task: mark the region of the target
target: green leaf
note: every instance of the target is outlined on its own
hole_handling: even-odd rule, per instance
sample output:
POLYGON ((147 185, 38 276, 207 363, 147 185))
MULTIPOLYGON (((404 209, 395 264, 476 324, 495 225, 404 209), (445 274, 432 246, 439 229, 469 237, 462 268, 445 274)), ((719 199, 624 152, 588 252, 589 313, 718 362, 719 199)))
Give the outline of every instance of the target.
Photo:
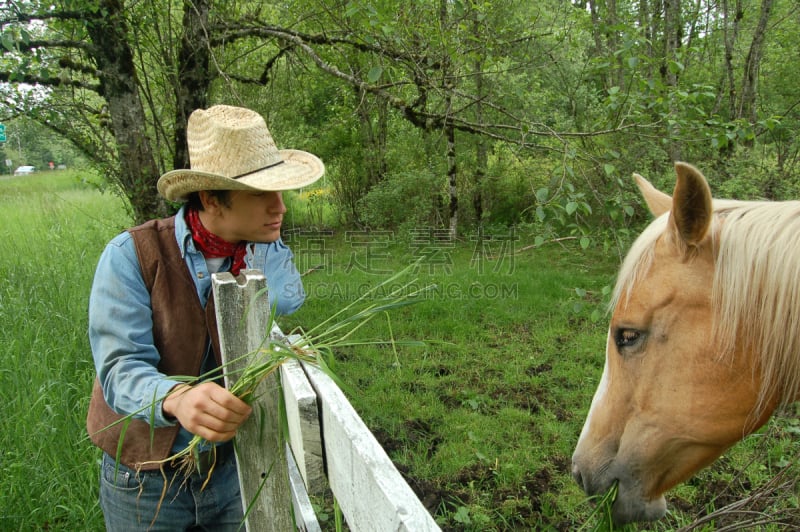
POLYGON ((361 7, 358 3, 354 2, 349 2, 345 7, 345 17, 351 17, 357 14, 361 11, 361 7))
POLYGON ((383 72, 383 68, 379 66, 374 66, 368 71, 367 78, 368 82, 372 83, 376 83, 380 78, 383 72))
POLYGON ((565 208, 567 214, 572 215, 576 211, 578 207, 578 203, 573 201, 569 201, 571 202, 568 202, 565 208))
POLYGON ((469 509, 461 505, 453 515, 453 519, 457 522, 463 524, 470 524, 471 520, 469 514, 469 509))
POLYGON ((14 51, 14 41, 12 37, 8 34, 4 34, 0 36, 0 44, 8 51, 14 51))
POLYGON ((536 197, 539 202, 543 203, 547 201, 549 195, 549 191, 548 188, 541 188, 536 191, 536 197))
POLYGON ((670 61, 668 64, 669 71, 673 74, 677 74, 683 71, 685 67, 684 66, 683 64, 677 61, 670 61))

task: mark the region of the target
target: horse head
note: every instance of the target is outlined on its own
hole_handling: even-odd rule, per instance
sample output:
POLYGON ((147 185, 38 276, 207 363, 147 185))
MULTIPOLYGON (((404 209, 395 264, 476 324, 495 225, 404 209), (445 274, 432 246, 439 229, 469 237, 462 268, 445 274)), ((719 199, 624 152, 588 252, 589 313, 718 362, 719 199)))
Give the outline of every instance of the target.
MULTIPOLYGON (((776 394, 765 394, 762 384, 763 366, 757 361, 758 339, 742 337, 751 329, 740 326, 746 318, 720 323, 720 290, 719 272, 721 229, 729 220, 722 210, 734 211, 746 202, 713 200, 705 177, 690 164, 676 163, 677 182, 672 196, 659 191, 638 174, 635 178, 646 203, 656 217, 635 242, 622 265, 612 302, 612 314, 607 338, 605 367, 573 456, 572 476, 589 496, 602 495, 616 484, 617 494, 611 513, 616 524, 660 519, 666 511, 665 492, 717 459, 724 451, 768 420, 777 403, 776 394), (719 333, 729 325, 734 329, 727 334, 719 333)), ((733 268, 750 269, 745 257, 733 268)))

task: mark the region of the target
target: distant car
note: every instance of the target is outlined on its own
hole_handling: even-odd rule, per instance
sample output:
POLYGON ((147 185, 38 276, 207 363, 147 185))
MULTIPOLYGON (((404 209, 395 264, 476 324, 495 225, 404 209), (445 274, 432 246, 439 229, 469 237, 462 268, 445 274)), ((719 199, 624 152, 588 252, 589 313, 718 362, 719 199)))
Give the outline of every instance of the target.
POLYGON ((27 166, 21 166, 17 168, 14 172, 15 177, 16 176, 23 175, 29 175, 35 172, 35 167, 33 166, 29 166, 25 165, 27 166))

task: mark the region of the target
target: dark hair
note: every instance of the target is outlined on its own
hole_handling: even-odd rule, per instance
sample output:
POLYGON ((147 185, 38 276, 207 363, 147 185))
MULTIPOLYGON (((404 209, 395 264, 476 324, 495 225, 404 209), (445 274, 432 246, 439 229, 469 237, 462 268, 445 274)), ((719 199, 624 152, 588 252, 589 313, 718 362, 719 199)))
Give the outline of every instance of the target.
MULTIPOLYGON (((205 210, 204 209, 198 192, 191 192, 186 197, 187 208, 199 211, 205 210)), ((208 190, 207 192, 212 196, 216 197, 221 204, 226 207, 230 207, 230 190, 208 190)))

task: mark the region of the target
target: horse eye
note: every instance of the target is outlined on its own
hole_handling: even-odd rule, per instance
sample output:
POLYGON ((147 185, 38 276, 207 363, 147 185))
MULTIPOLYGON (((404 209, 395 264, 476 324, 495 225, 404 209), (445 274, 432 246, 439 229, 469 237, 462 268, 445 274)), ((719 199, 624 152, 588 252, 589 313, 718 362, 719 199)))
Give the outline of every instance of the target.
POLYGON ((629 349, 637 345, 642 337, 642 332, 634 329, 621 328, 616 330, 615 335, 615 344, 620 349, 629 349))

